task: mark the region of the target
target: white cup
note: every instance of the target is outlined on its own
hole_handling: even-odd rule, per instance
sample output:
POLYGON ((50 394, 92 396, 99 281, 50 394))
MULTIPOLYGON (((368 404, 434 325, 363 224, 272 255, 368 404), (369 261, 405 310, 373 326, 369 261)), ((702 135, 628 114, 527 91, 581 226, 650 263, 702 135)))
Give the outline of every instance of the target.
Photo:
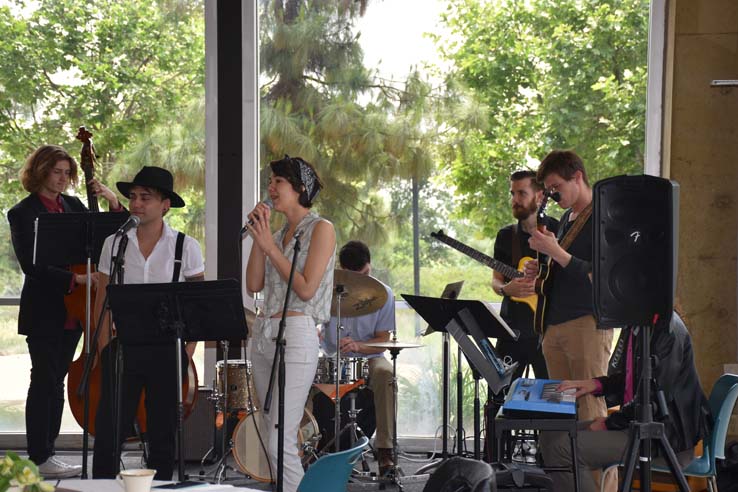
POLYGON ((116 478, 116 480, 126 492, 150 492, 153 480, 156 470, 150 469, 132 469, 121 471, 116 478))

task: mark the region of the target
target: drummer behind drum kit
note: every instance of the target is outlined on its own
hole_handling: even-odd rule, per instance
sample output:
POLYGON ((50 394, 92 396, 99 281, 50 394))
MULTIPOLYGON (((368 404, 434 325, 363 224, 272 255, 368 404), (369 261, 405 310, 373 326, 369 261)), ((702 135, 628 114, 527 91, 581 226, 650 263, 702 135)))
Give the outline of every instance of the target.
MULTIPOLYGON (((303 465, 306 469, 315 459, 333 450, 338 451, 345 439, 334 438, 348 432, 348 445, 352 447, 358 438, 359 427, 368 438, 374 433, 373 401, 368 386, 369 367, 367 358, 341 356, 338 345, 335 357, 320 356, 310 398, 305 408, 298 435, 303 465), (348 396, 347 412, 348 422, 341 429, 341 400, 348 396), (326 397, 332 401, 334 407, 324 416, 325 404, 320 408, 316 402, 326 397), (362 410, 355 405, 358 397, 369 417, 364 424, 361 418, 357 418, 362 410), (332 433, 329 427, 331 419, 334 426, 332 433), (315 414, 309 409, 314 406, 315 414)), ((224 440, 215 477, 218 482, 225 479, 227 455, 232 454, 238 470, 257 481, 266 482, 274 481, 266 453, 265 437, 261 433, 263 418, 256 395, 250 361, 241 360, 221 360, 216 363, 216 378, 211 399, 216 409, 216 433, 224 440)), ((336 341, 340 340, 341 318, 362 316, 379 310, 387 301, 387 292, 383 285, 372 277, 346 270, 335 270, 334 275, 334 295, 330 314, 336 318, 336 341)), ((393 365, 393 377, 392 382, 395 405, 394 411, 393 460, 395 465, 388 479, 396 482, 401 472, 397 466, 397 393, 396 358, 401 349, 421 347, 419 344, 398 342, 393 332, 393 339, 387 342, 367 343, 368 347, 389 349, 393 365)), ((203 465, 212 454, 218 455, 217 444, 202 458, 203 465)), ((228 353, 228 342, 224 342, 223 353, 228 353)), ((368 466, 363 460, 364 472, 368 472, 368 466)))

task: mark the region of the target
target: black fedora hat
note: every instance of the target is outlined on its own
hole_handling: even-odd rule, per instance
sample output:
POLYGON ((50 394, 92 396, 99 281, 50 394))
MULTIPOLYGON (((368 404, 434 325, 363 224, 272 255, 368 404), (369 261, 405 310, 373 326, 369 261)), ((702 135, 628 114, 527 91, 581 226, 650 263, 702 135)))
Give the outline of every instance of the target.
POLYGON ((135 186, 138 186, 157 189, 163 194, 165 198, 170 198, 172 208, 180 208, 185 206, 185 202, 178 194, 173 191, 173 175, 167 170, 162 168, 151 166, 144 166, 135 176, 132 182, 117 182, 116 185, 118 189, 125 197, 129 197, 130 189, 135 186))

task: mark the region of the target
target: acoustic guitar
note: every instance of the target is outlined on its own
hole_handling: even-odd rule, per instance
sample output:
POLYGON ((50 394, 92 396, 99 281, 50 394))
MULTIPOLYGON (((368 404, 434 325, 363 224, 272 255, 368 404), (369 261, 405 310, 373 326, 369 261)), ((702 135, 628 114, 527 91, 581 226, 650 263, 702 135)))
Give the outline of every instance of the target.
MULTIPOLYGON (((432 232, 430 236, 448 245, 482 264, 502 274, 507 278, 513 279, 517 278, 521 278, 525 275, 522 270, 527 261, 533 260, 533 258, 527 256, 520 259, 516 268, 487 255, 445 234, 442 229, 437 232, 432 232)), ((535 312, 537 304, 537 295, 534 294, 525 298, 511 297, 512 301, 525 303, 531 310, 535 312)))
MULTIPOLYGON (((548 290, 551 284, 552 276, 551 260, 548 256, 538 252, 537 259, 539 268, 535 283, 535 288, 537 300, 536 308, 534 310, 534 332, 540 335, 544 332, 544 319, 546 307, 548 290)), ((543 197, 542 201, 538 209, 536 217, 537 223, 537 229, 542 232, 545 228, 546 224, 545 220, 546 216, 545 212, 549 199, 553 198, 557 202, 560 198, 559 192, 553 192, 545 191, 543 197)))

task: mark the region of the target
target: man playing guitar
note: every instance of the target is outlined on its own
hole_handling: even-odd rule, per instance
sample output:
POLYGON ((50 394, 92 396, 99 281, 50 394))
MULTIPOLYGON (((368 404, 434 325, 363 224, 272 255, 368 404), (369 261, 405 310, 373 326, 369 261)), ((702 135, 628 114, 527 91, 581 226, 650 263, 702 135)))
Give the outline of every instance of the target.
MULTIPOLYGON (((538 170, 538 178, 549 192, 558 192, 560 196, 558 202, 561 207, 567 209, 561 220, 558 235, 545 229, 533 231, 529 240, 531 248, 548 256, 551 260, 552 279, 548 280, 547 308, 544 314, 544 336, 542 344, 550 378, 566 380, 590 379, 605 373, 611 350, 613 333, 611 329, 601 330, 597 329, 593 313, 591 274, 592 264, 592 236, 591 211, 592 193, 581 158, 572 151, 553 150, 543 159, 538 170), (566 250, 559 244, 578 219, 584 222, 581 229, 566 250)), ((592 397, 579 400, 579 419, 590 420, 607 415, 604 403, 592 397)), ((525 265, 527 277, 536 277, 539 267, 534 260, 525 265)))
MULTIPOLYGON (((519 364, 513 376, 513 380, 522 376, 527 365, 531 365, 536 378, 546 379, 548 375, 546 364, 538 342, 539 336, 533 331, 533 312, 529 306, 522 302, 516 302, 510 298, 525 298, 535 295, 533 279, 523 277, 509 280, 502 272, 493 271, 492 289, 503 298, 500 314, 510 327, 520 332, 518 341, 498 341, 496 348, 500 357, 509 356, 519 364)), ((510 175, 510 190, 512 211, 517 223, 508 225, 500 230, 497 235, 494 248, 494 258, 504 263, 515 266, 525 257, 535 257, 535 253, 528 244, 532 232, 536 230, 537 222, 536 212, 543 196, 542 185, 536 180, 536 171, 526 170, 519 170, 510 175)), ((544 217, 546 229, 556 234, 558 228, 558 221, 550 217, 544 217)))
MULTIPOLYGON (((558 235, 544 228, 532 232, 529 242, 531 248, 550 257, 549 275, 542 295, 546 296, 546 310, 543 314, 543 352, 551 379, 568 380, 587 380, 606 374, 612 345, 613 329, 598 329, 595 322, 591 279, 593 246, 591 209, 592 193, 582 160, 575 152, 566 150, 553 150, 545 157, 539 166, 537 176, 549 193, 558 193, 558 205, 566 210, 560 221, 558 235)), ((604 400, 589 394, 578 398, 578 420, 595 421, 607 415, 607 410, 604 400)), ((539 267, 535 260, 525 264, 526 275, 530 278, 536 277, 539 267)))

